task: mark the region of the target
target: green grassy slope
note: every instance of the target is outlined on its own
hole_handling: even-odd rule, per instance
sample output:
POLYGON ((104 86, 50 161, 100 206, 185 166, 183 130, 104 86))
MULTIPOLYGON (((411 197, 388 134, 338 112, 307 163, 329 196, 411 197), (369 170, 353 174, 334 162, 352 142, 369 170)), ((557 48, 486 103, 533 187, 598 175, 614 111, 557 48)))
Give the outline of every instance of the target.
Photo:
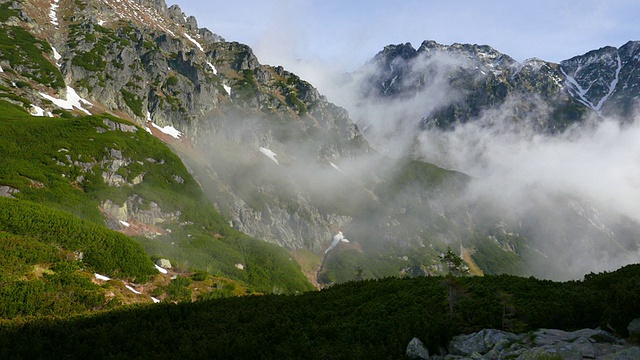
POLYGON ((38 203, 53 209, 61 210, 96 224, 96 228, 105 228, 105 218, 99 207, 107 200, 119 206, 134 197, 142 210, 149 209, 155 203, 163 213, 172 214, 173 220, 169 219, 161 224, 162 235, 153 238, 135 237, 151 256, 169 258, 184 270, 203 270, 215 275, 225 276, 246 283, 251 290, 261 292, 291 292, 313 290, 312 286, 304 277, 295 261, 291 261, 286 250, 249 237, 230 228, 211 203, 206 200, 200 188, 178 157, 163 143, 142 129, 132 132, 111 129, 104 121, 127 124, 121 120, 105 115, 74 118, 45 118, 33 117, 7 103, 0 101, 0 151, 4 155, 0 159, 0 184, 20 190, 13 197, 38 203), (116 152, 124 161, 115 173, 127 182, 120 186, 109 186, 104 179, 104 174, 118 159, 113 157, 116 152), (243 264, 245 269, 238 269, 234 264, 243 264), (142 181, 136 185, 134 179, 141 177, 142 181))
POLYGON ((68 213, 23 200, 0 198, 0 285, 0 318, 11 318, 29 316, 71 315, 93 310, 107 309, 113 304, 105 297, 103 289, 91 281, 92 271, 115 277, 146 281, 152 275, 157 273, 150 258, 139 245, 127 236, 78 218, 68 213))

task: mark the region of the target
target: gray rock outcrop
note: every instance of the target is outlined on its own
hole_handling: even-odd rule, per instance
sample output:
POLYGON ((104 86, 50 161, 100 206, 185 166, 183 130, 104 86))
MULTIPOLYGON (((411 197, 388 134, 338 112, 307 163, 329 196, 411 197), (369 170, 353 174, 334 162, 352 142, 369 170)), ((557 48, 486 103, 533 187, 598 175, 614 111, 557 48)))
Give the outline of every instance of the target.
MULTIPOLYGON (((430 359, 443 359, 447 360, 460 359, 514 359, 523 360, 545 358, 554 358, 570 360, 595 359, 600 360, 615 360, 640 359, 640 347, 627 344, 610 333, 600 329, 583 329, 571 332, 553 329, 542 329, 524 334, 517 334, 491 329, 485 329, 477 333, 455 336, 449 344, 449 354, 433 356, 430 359)), ((415 346, 413 339, 410 346, 415 346)), ((409 345, 406 353, 409 354, 409 345)))
POLYGON ((640 318, 635 318, 637 319, 632 320, 628 326, 627 327, 628 332, 631 337, 640 337, 640 318))
POLYGON ((170 269, 172 268, 172 264, 171 263, 168 259, 161 258, 156 260, 155 264, 160 267, 164 269, 170 269))
POLYGON ((5 185, 1 186, 0 187, 0 196, 5 197, 13 197, 13 194, 17 193, 20 191, 18 189, 8 186, 3 186, 5 185))
POLYGON ((456 355, 470 355, 474 353, 484 354, 488 352, 498 345, 503 345, 507 343, 513 342, 519 339, 517 335, 499 330, 489 329, 485 329, 477 333, 459 336, 453 339, 449 346, 449 353, 456 355))
POLYGON ((412 359, 416 359, 429 360, 429 352, 422 342, 422 341, 417 338, 413 338, 408 345, 406 351, 406 356, 412 359))

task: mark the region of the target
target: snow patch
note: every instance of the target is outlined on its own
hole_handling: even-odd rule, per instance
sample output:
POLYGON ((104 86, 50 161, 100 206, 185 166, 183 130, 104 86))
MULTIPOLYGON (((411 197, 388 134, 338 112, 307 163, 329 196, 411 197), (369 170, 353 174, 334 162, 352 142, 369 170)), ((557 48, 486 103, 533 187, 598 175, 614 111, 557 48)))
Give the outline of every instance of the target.
POLYGON ((332 168, 333 168, 339 172, 346 176, 346 174, 335 164, 331 162, 329 162, 332 168))
POLYGON ((598 111, 599 112, 604 103, 605 103, 615 90, 619 81, 619 75, 622 67, 621 60, 619 54, 615 54, 617 55, 617 67, 615 72, 615 76, 609 86, 609 90, 607 94, 601 99, 600 100, 596 106, 596 111, 598 111))
POLYGON ((594 110, 595 110, 595 106, 587 99, 586 100, 585 94, 587 93, 588 89, 583 89, 574 77, 569 75, 561 68, 562 73, 570 84, 574 87, 577 92, 578 93, 573 96, 577 95, 579 97, 578 101, 582 103, 586 106, 594 110))
POLYGON ((184 34, 185 38, 194 44, 200 51, 204 52, 204 50, 200 43, 198 42, 190 36, 185 32, 184 34))
POLYGON ((52 50, 54 55, 54 59, 57 61, 61 59, 62 57, 59 53, 55 47, 52 47, 52 50))
POLYGON ((53 55, 54 57, 55 63, 58 68, 60 68, 61 65, 60 65, 59 61, 62 57, 59 53, 56 48, 52 46, 53 55))
POLYGON ((121 222, 119 223, 126 227, 130 227, 130 224, 128 222, 120 220, 119 222, 121 222))
POLYGON ((338 232, 333 238, 333 240, 329 248, 325 251, 325 255, 331 250, 337 246, 340 241, 348 243, 350 241, 349 240, 345 238, 342 232, 343 231, 338 231, 338 232))
POLYGON ((44 109, 41 108, 35 105, 31 105, 31 115, 41 117, 45 115, 44 109))
POLYGON ((112 279, 106 276, 102 275, 101 275, 97 273, 94 273, 95 278, 98 280, 106 281, 110 281, 112 279))
POLYGON ((169 272, 167 270, 159 266, 154 264, 155 268, 161 273, 166 274, 169 272))
POLYGON ((58 2, 60 1, 58 0, 53 0, 49 14, 50 19, 51 23, 52 24, 57 27, 59 24, 57 16, 57 11, 59 7, 58 2))
POLYGON ((231 95, 231 87, 227 85, 223 84, 223 86, 225 90, 228 94, 230 97, 231 95))
POLYGON ((163 133, 178 139, 183 135, 180 131, 169 125, 170 126, 161 127, 152 122, 152 126, 159 130, 163 133))
POLYGON ((75 108, 86 113, 88 115, 92 115, 89 111, 83 108, 82 104, 93 105, 92 103, 80 97, 72 87, 68 86, 66 87, 67 93, 67 98, 66 100, 53 97, 44 93, 39 93, 42 97, 53 102, 57 106, 64 109, 68 110, 72 110, 75 108))
POLYGON ((210 62, 208 61, 206 62, 209 67, 210 67, 214 74, 215 75, 219 74, 218 73, 217 70, 213 64, 210 62))
POLYGON ((269 149, 260 146, 259 151, 270 159, 274 162, 279 165, 279 161, 274 157, 278 155, 269 149))
POLYGON ((126 285, 125 283, 126 288, 133 292, 134 293, 138 295, 139 295, 141 294, 142 293, 136 290, 132 287, 130 285, 126 285))

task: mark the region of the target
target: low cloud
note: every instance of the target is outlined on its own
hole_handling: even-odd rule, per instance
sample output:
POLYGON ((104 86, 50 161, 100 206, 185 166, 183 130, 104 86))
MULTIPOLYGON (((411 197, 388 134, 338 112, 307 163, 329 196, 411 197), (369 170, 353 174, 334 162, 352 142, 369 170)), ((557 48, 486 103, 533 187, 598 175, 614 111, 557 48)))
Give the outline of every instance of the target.
POLYGON ((547 260, 540 264, 532 263, 529 272, 542 277, 557 279, 581 278, 587 272, 608 271, 640 260, 638 252, 640 221, 640 145, 637 140, 640 135, 639 122, 623 125, 618 120, 593 118, 558 135, 544 135, 527 126, 519 126, 509 121, 510 105, 518 100, 512 100, 500 108, 486 112, 481 118, 458 126, 450 131, 431 129, 420 135, 420 153, 424 159, 471 175, 472 179, 460 202, 478 207, 480 216, 494 221, 501 220, 509 221, 512 228, 530 238, 530 245, 541 253, 547 260))
POLYGON ((581 278, 585 273, 613 270, 627 264, 640 261, 638 250, 640 243, 640 144, 640 121, 622 123, 617 119, 602 119, 594 114, 560 134, 549 135, 541 131, 552 112, 546 103, 534 95, 523 97, 511 96, 500 106, 486 110, 478 117, 449 130, 421 126, 423 119, 431 113, 463 99, 465 94, 449 85, 448 75, 466 62, 450 55, 439 54, 428 58, 422 56, 394 66, 405 66, 404 72, 411 75, 395 86, 401 90, 402 96, 382 97, 371 94, 371 87, 377 86, 384 91, 385 84, 366 82, 372 79, 380 79, 380 69, 370 63, 347 82, 329 89, 329 97, 348 109, 351 115, 375 149, 392 157, 400 157, 411 153, 423 160, 445 168, 462 172, 473 177, 464 193, 456 195, 456 200, 446 207, 468 210, 473 207, 477 226, 487 229, 499 222, 507 222, 512 230, 527 237, 531 250, 540 256, 530 260, 528 274, 560 280, 581 278), (528 119, 521 119, 523 104, 534 114, 528 119), (422 82, 413 96, 405 90, 415 87, 416 80, 422 82), (370 93, 363 95, 363 85, 370 93))

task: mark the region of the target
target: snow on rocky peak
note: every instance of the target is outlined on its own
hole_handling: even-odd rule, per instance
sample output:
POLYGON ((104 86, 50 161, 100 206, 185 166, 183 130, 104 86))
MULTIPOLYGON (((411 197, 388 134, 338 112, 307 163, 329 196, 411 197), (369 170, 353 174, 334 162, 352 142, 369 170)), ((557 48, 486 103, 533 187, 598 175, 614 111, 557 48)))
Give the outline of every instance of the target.
POLYGON ((185 38, 194 44, 200 51, 204 52, 204 50, 201 44, 193 38, 190 36, 185 32, 184 34, 185 38))
POLYGON ((214 74, 215 75, 219 74, 218 73, 217 70, 213 64, 209 61, 206 62, 209 67, 210 67, 214 74))

